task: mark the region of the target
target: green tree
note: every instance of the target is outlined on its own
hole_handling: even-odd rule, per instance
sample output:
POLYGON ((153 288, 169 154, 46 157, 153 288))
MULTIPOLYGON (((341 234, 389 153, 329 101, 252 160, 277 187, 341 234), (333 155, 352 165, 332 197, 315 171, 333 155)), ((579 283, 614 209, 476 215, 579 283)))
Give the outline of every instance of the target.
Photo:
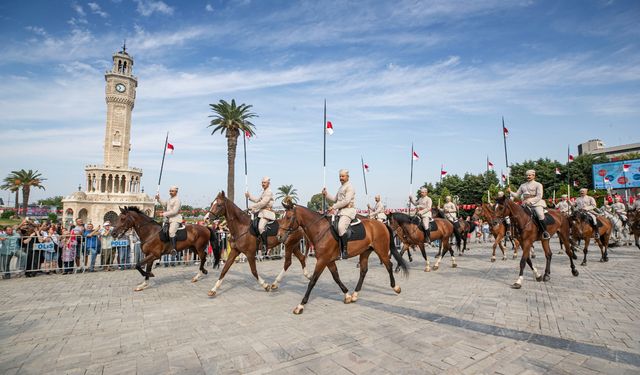
POLYGON ((38 205, 47 206, 54 206, 58 209, 62 209, 63 205, 62 202, 63 196, 56 196, 48 198, 47 198, 36 201, 38 205))
POLYGON ((276 199, 284 199, 288 197, 293 201, 291 202, 298 203, 297 190, 293 187, 292 183, 291 185, 283 185, 279 187, 278 188, 278 192, 276 195, 276 199))
POLYGON ((627 160, 640 159, 640 152, 630 152, 616 157, 617 160, 627 160))
POLYGON ((26 217, 31 188, 37 188, 41 189, 46 190, 44 186, 42 185, 42 181, 46 180, 38 171, 28 170, 21 169, 20 171, 11 171, 18 176, 20 186, 22 191, 23 205, 23 211, 26 217))
POLYGON ((227 189, 227 197, 232 201, 234 200, 235 164, 237 141, 241 133, 243 134, 247 133, 251 135, 255 134, 254 130, 255 125, 248 120, 258 116, 251 111, 252 105, 248 105, 244 104, 236 105, 235 99, 232 99, 231 103, 221 100, 215 104, 210 104, 210 107, 214 114, 208 117, 213 117, 208 127, 214 127, 212 135, 219 131, 221 135, 225 135, 227 140, 228 166, 227 189))
MULTIPOLYGON (((315 211, 321 211, 323 207, 322 208, 323 201, 323 197, 321 193, 319 193, 312 196, 310 201, 307 203, 307 207, 312 210, 315 211)), ((328 205, 334 202, 332 202, 328 200, 327 201, 327 205, 328 205)))
POLYGON ((0 189, 9 191, 15 194, 15 209, 17 213, 19 206, 19 193, 21 185, 20 184, 20 179, 14 170, 8 176, 4 178, 3 183, 0 187, 0 189))

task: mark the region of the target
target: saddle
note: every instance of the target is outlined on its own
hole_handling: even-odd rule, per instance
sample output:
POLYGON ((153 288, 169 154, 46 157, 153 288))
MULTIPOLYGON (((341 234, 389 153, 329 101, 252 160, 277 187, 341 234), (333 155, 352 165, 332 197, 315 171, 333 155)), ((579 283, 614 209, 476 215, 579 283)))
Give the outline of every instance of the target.
MULTIPOLYGON (((411 222, 419 227, 419 229, 423 231, 424 233, 425 229, 423 223, 422 218, 418 216, 412 216, 411 218, 411 222)), ((437 225, 435 221, 436 220, 431 220, 429 226, 429 231, 437 231, 437 225)))
MULTIPOLYGON (((547 225, 551 225, 555 223, 555 219, 550 215, 546 209, 544 211, 544 218, 543 222, 547 225)), ((533 211, 527 206, 523 206, 523 208, 528 215, 532 217, 532 219, 537 220, 537 216, 536 216, 534 211, 533 211)))
MULTIPOLYGON (((265 230, 267 237, 276 236, 278 232, 279 228, 279 222, 275 221, 269 221, 266 225, 265 230)), ((258 225, 260 218, 255 217, 251 222, 249 229, 250 234, 254 236, 258 237, 260 236, 258 228, 258 225)))
MULTIPOLYGON (((169 232, 169 224, 170 223, 166 222, 162 225, 162 228, 159 234, 159 237, 161 241, 166 243, 170 241, 169 232)), ((176 240, 179 241, 183 241, 187 239, 187 236, 186 225, 182 223, 180 223, 177 230, 176 235, 176 240)))
MULTIPOLYGON (((354 218, 347 229, 346 234, 348 239, 347 242, 360 240, 364 239, 366 234, 365 230, 364 225, 359 218, 354 218)), ((335 240, 339 242, 338 228, 339 216, 333 215, 326 219, 330 221, 331 232, 335 240)))

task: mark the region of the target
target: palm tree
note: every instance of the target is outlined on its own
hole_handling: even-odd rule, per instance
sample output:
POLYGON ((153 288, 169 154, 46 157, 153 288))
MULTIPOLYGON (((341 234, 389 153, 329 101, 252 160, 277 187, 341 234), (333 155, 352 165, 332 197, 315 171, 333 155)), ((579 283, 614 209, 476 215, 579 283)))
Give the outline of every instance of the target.
POLYGON ((237 106, 234 98, 230 104, 223 100, 216 104, 210 104, 211 109, 215 114, 208 116, 213 118, 208 126, 213 128, 212 135, 220 129, 220 134, 224 134, 227 138, 228 164, 227 196, 232 202, 234 199, 235 163, 237 140, 242 132, 251 136, 255 134, 253 128, 256 126, 248 120, 258 115, 250 111, 252 105, 241 104, 237 106))
POLYGON ((19 171, 12 171, 11 173, 16 175, 19 181, 19 185, 22 189, 23 203, 23 210, 25 217, 27 214, 27 210, 30 193, 32 187, 34 187, 45 190, 44 186, 42 185, 42 181, 47 180, 37 171, 29 170, 27 171, 23 169, 19 171))
POLYGON ((278 188, 278 192, 276 195, 276 199, 283 199, 288 198, 294 202, 295 203, 297 203, 298 199, 297 194, 297 190, 293 188, 293 185, 283 185, 279 187, 278 188))
POLYGON ((0 187, 0 189, 9 191, 15 194, 15 208, 16 214, 19 207, 19 203, 18 201, 19 197, 20 181, 19 177, 14 173, 16 172, 11 172, 8 176, 4 178, 3 183, 0 187))

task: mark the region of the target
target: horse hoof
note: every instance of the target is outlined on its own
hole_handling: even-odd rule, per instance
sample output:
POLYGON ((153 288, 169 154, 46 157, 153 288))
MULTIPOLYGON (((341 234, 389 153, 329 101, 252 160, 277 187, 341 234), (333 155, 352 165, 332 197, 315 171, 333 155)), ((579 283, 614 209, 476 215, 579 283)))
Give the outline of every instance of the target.
POLYGON ((577 269, 573 269, 575 270, 572 270, 572 275, 576 277, 579 275, 579 271, 577 269))
POLYGON ((517 257, 517 255, 513 255, 512 259, 516 259, 517 257))
POLYGON ((512 284, 511 288, 516 289, 521 289, 522 285, 521 287, 521 284, 517 283, 513 283, 515 284, 512 284))
POLYGON ((581 261, 581 266, 585 266, 588 264, 586 263, 588 262, 584 261, 582 263, 581 261))
POLYGON ((395 273, 398 273, 400 269, 399 265, 397 268, 396 266, 395 273))
POLYGON ((299 315, 303 313, 304 309, 305 308, 301 305, 298 305, 293 311, 293 312, 295 315, 299 315))
POLYGON ((457 264, 455 263, 453 263, 452 266, 452 268, 457 268, 457 264))
POLYGON ((137 286, 134 290, 135 291, 141 291, 149 287, 149 284, 145 282, 146 283, 143 283, 137 286))
MULTIPOLYGON (((548 275, 544 275, 543 277, 543 281, 546 282, 548 282, 550 280, 550 276, 548 275)), ((576 272, 577 274, 577 271, 576 272)))
POLYGON ((536 257, 535 253, 534 255, 533 253, 531 256, 532 259, 535 259, 536 257))
POLYGON ((352 301, 352 296, 350 295, 346 295, 343 300, 344 304, 350 304, 352 301))
POLYGON ((543 276, 538 276, 537 278, 536 276, 536 281, 539 282, 541 282, 543 278, 543 276))
POLYGON ((431 268, 430 267, 426 267, 424 270, 424 272, 430 272, 431 270, 431 268))
POLYGON ((436 271, 440 268, 439 267, 438 265, 434 265, 433 268, 434 271, 436 271))
POLYGON ((209 291, 208 294, 209 297, 215 297, 217 293, 216 291, 209 291))
POLYGON ((396 294, 400 294, 401 293, 401 289, 400 286, 397 286, 393 288, 393 289, 396 294))
POLYGON ((502 259, 502 261, 506 261, 507 259, 507 258, 505 255, 502 259))
POLYGON ((496 258, 494 257, 492 257, 491 260, 492 263, 496 261, 496 258))
POLYGON ((195 277, 193 278, 192 278, 191 282, 194 283, 195 283, 199 280, 195 277))
POLYGON ((155 275, 151 272, 149 272, 148 276, 149 274, 149 277, 155 277, 155 275))
POLYGON ((351 302, 353 303, 357 302, 358 298, 357 292, 353 292, 355 293, 351 296, 351 302))
POLYGON ((605 257, 604 260, 604 262, 608 262, 609 261, 608 257, 605 257))
POLYGON ((264 289, 266 292, 270 292, 271 288, 271 285, 266 285, 265 287, 264 285, 264 289))
POLYGON ((279 288, 277 284, 273 283, 275 284, 272 284, 270 288, 271 288, 271 291, 275 291, 276 290, 279 288))

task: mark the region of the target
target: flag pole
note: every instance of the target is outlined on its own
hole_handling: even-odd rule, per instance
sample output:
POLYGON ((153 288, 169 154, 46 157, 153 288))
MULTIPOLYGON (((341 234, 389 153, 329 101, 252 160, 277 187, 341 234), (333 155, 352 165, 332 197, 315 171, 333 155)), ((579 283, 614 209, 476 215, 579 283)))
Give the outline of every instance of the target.
MULTIPOLYGON (((411 157, 410 155, 411 160, 410 177, 410 184, 409 195, 411 196, 413 193, 413 171, 414 151, 414 146, 412 141, 411 152, 411 157)), ((408 207, 407 214, 410 215, 411 205, 411 201, 408 202, 408 207)))
POLYGON ((164 147, 163 151, 163 155, 161 165, 158 182, 157 187, 157 194, 159 194, 161 182, 162 175, 163 169, 166 153, 168 142, 168 136, 169 132, 167 131, 164 147))
MULTIPOLYGON (((245 193, 248 192, 248 174, 247 161, 246 140, 246 132, 244 129, 240 129, 243 131, 243 138, 244 158, 244 164, 245 184, 245 193)), ((245 201, 247 211, 248 209, 248 197, 245 196, 245 201)))
POLYGON ((507 177, 506 175, 507 181, 507 186, 510 187, 510 172, 508 160, 507 148, 505 128, 504 122, 504 118, 502 115, 502 129, 504 146, 505 158, 506 167, 507 171, 507 177))
MULTIPOLYGON (((323 189, 326 189, 326 136, 327 128, 326 130, 327 125, 326 112, 326 99, 324 99, 324 111, 323 134, 323 189)), ((323 194, 322 205, 322 211, 325 212, 326 210, 326 198, 323 194)))
POLYGON ((361 157, 361 161, 363 177, 365 190, 365 198, 368 206, 369 203, 368 198, 368 194, 366 177, 365 168, 362 154, 361 157))
POLYGON ((570 174, 570 145, 568 145, 567 150, 567 195, 569 200, 571 199, 570 174))
POLYGON ((488 156, 487 154, 486 161, 486 172, 487 190, 487 203, 490 203, 490 184, 488 179, 489 175, 489 161, 488 156))

